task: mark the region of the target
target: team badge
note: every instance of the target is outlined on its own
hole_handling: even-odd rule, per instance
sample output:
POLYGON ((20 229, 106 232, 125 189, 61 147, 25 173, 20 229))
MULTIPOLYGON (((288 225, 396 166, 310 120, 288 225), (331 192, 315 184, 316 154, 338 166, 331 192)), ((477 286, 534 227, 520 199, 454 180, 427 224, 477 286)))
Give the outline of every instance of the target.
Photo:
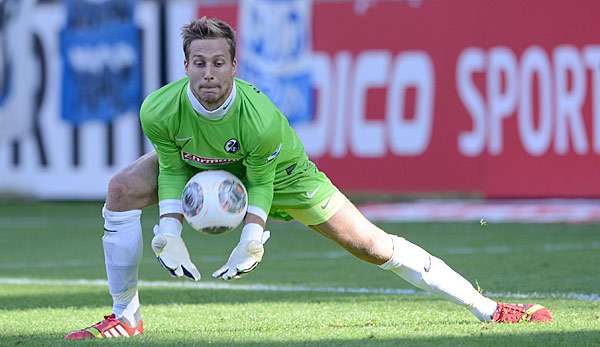
POLYGON ((236 153, 240 148, 240 144, 238 140, 236 139, 231 139, 227 141, 224 147, 225 151, 229 153, 236 153))

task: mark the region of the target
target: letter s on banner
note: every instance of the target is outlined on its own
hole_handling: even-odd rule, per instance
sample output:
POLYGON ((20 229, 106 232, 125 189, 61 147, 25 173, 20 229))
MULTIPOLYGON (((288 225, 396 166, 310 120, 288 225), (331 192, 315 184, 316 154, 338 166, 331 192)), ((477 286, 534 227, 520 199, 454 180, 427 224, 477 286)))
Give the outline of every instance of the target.
POLYGON ((481 154, 485 147, 486 132, 485 113, 485 103, 483 98, 472 79, 473 74, 479 72, 483 72, 485 68, 485 54, 483 50, 479 48, 467 48, 459 55, 456 71, 456 86, 461 100, 472 119, 473 127, 471 131, 460 133, 458 139, 458 148, 461 154, 467 156, 477 156, 481 154))

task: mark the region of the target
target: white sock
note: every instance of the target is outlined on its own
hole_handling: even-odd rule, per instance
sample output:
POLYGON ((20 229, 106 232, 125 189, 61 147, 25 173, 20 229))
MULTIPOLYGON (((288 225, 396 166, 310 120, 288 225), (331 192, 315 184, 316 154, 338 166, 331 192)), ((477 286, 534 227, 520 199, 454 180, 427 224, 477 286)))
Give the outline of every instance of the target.
POLYGON ((138 266, 142 253, 141 210, 133 210, 121 212, 111 211, 103 207, 102 213, 105 220, 103 242, 106 269, 108 280, 109 291, 113 299, 113 312, 117 318, 125 318, 131 326, 136 326, 140 318, 140 307, 137 288, 138 274, 138 266))
POLYGON ((385 270, 390 270, 405 280, 417 287, 441 296, 448 300, 465 306, 480 320, 485 321, 490 320, 497 306, 496 302, 480 294, 470 283, 441 260, 433 256, 418 246, 398 236, 391 235, 394 249, 392 257, 379 267, 385 270))

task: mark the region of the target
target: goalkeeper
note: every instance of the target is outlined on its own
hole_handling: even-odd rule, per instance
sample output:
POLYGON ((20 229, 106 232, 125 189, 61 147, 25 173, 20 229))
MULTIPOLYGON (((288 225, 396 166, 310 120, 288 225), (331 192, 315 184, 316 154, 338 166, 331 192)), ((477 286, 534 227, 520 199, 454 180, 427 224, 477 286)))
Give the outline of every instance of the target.
POLYGON ((264 228, 268 217, 295 219, 332 240, 358 258, 392 272, 415 286, 467 307, 479 320, 500 322, 547 321, 552 319, 549 311, 540 305, 498 303, 480 294, 470 283, 439 259, 418 246, 399 236, 388 234, 367 220, 356 208, 307 157, 302 144, 286 119, 267 97, 251 84, 236 78, 235 34, 228 24, 220 20, 203 17, 182 27, 184 65, 187 77, 169 84, 148 96, 141 107, 140 116, 144 132, 155 147, 155 151, 145 155, 111 179, 102 213, 105 221, 103 243, 109 291, 113 299, 113 312, 101 321, 86 328, 69 333, 65 338, 71 340, 140 335, 143 331, 137 287, 139 262, 142 248, 141 209, 159 202, 160 222, 155 226, 152 247, 163 267, 173 276, 199 280, 201 275, 191 260, 181 235, 183 218, 180 197, 182 189, 191 176, 201 170, 226 170, 243 179, 248 191, 249 205, 240 239, 225 265, 213 273, 213 277, 228 280, 253 270, 261 261, 267 236, 264 228))

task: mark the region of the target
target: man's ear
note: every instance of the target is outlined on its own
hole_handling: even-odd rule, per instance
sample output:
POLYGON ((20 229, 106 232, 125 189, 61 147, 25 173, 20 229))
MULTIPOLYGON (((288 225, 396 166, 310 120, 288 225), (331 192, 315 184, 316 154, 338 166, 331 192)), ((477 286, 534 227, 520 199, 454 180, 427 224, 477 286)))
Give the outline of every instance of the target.
POLYGON ((234 58, 232 62, 233 70, 232 68, 233 72, 234 77, 235 76, 237 72, 237 59, 234 58))
POLYGON ((188 69, 189 65, 189 63, 187 59, 184 59, 184 67, 186 75, 189 77, 188 69))

